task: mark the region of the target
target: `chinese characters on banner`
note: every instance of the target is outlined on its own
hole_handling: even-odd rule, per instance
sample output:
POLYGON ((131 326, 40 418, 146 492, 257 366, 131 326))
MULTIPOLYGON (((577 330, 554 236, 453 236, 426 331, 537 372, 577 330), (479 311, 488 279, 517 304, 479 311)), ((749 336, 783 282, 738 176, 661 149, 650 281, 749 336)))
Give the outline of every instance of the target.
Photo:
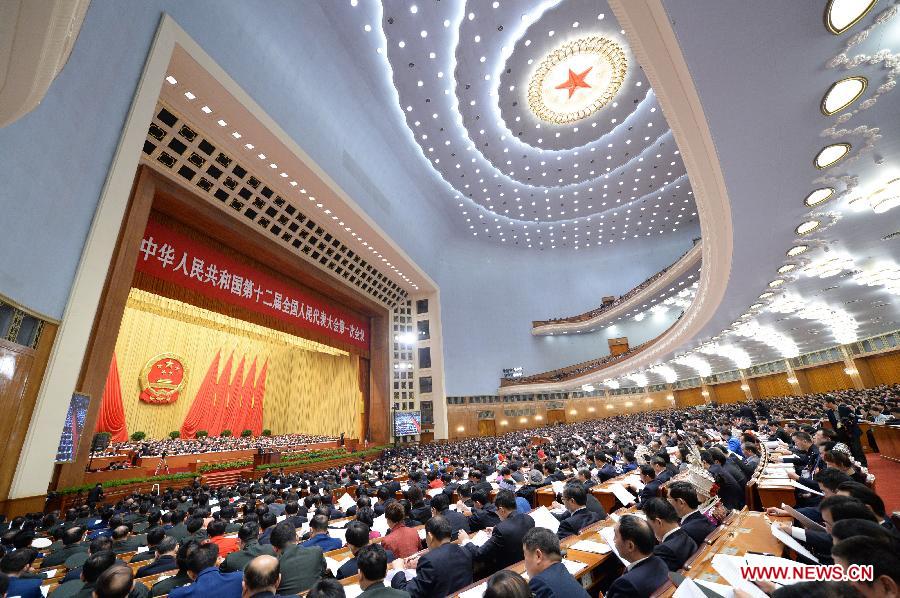
POLYGON ((206 296, 263 314, 270 315, 304 328, 318 331, 333 339, 339 340, 368 349, 369 326, 366 320, 350 314, 333 305, 328 305, 304 295, 302 291, 230 258, 201 242, 178 233, 151 219, 148 223, 140 248, 136 270, 198 292, 206 296))

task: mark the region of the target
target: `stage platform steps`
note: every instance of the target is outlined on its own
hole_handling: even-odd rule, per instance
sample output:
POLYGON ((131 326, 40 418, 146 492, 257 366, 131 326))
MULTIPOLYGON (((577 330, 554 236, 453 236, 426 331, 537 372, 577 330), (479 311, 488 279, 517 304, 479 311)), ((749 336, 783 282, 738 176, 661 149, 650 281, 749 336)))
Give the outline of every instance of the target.
POLYGON ((204 482, 212 487, 217 487, 225 485, 234 485, 241 481, 243 472, 244 473, 252 470, 252 468, 243 468, 239 469, 236 469, 212 472, 204 475, 204 482))

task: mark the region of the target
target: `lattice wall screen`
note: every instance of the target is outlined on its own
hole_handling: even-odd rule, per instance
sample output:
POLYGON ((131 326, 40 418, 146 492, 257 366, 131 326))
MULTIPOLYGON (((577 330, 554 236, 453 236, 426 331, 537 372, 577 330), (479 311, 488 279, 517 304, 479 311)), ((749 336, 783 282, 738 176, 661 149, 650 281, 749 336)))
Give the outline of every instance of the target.
POLYGON ((325 225, 315 221, 265 183, 264 178, 248 170, 233 157, 219 149, 173 109, 160 103, 148 131, 143 150, 145 162, 157 169, 177 174, 213 203, 236 217, 245 217, 290 250, 321 269, 346 281, 391 308, 406 300, 406 290, 333 236, 325 225))

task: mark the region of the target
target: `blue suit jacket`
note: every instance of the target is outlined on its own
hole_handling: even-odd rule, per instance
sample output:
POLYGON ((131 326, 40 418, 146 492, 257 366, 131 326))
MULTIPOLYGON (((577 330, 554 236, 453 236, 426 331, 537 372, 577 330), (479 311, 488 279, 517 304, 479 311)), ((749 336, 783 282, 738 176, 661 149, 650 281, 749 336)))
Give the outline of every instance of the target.
POLYGON ((301 544, 302 547, 319 547, 323 552, 327 552, 341 548, 342 544, 341 539, 319 534, 301 544))
POLYGON ((441 596, 448 596, 473 582, 472 560, 467 550, 455 544, 448 543, 427 552, 420 557, 416 569, 416 577, 408 582, 404 574, 399 573, 394 576, 391 582, 392 588, 404 590, 413 598, 435 598, 441 596))
POLYGON ((552 565, 539 574, 530 579, 529 586, 535 598, 588 598, 588 594, 581 585, 568 571, 562 563, 558 562, 552 565))
POLYGON ((652 595, 656 590, 668 581, 668 568, 665 562, 658 557, 651 555, 615 580, 606 593, 604 598, 645 598, 652 595))
POLYGON ((221 573, 217 567, 210 567, 200 572, 196 580, 190 584, 172 589, 169 594, 169 598, 203 598, 211 596, 218 598, 240 598, 242 593, 243 572, 221 573))
POLYGON ((29 578, 9 577, 9 584, 6 596, 19 596, 22 598, 44 598, 40 589, 43 580, 39 578, 29 578))
POLYGON ((707 536, 717 528, 702 514, 696 511, 688 516, 681 524, 681 529, 689 535, 693 539, 697 546, 701 546, 707 536))

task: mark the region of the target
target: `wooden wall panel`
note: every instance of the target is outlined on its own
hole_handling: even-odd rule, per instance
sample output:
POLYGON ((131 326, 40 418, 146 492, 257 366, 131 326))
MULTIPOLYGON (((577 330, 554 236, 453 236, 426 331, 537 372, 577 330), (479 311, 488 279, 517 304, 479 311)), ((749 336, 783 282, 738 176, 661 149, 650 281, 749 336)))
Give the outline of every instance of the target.
POLYGON ((742 381, 736 381, 732 382, 724 383, 712 386, 713 392, 716 402, 723 404, 742 402, 746 402, 746 396, 744 392, 741 388, 742 381))
POLYGON ((803 370, 809 383, 809 389, 811 393, 821 393, 835 390, 850 389, 854 387, 852 379, 844 372, 845 366, 843 362, 837 362, 805 369, 803 370))
POLYGON ((703 396, 701 387, 692 388, 677 390, 674 393, 676 406, 682 408, 691 407, 704 404, 705 401, 703 396))
POLYGON ((759 398, 771 398, 792 395, 793 391, 790 385, 787 381, 787 373, 780 373, 767 376, 758 377, 753 379, 757 386, 759 398))
POLYGON ((895 352, 880 354, 862 358, 862 359, 869 367, 871 371, 876 385, 900 383, 900 350, 895 352))

